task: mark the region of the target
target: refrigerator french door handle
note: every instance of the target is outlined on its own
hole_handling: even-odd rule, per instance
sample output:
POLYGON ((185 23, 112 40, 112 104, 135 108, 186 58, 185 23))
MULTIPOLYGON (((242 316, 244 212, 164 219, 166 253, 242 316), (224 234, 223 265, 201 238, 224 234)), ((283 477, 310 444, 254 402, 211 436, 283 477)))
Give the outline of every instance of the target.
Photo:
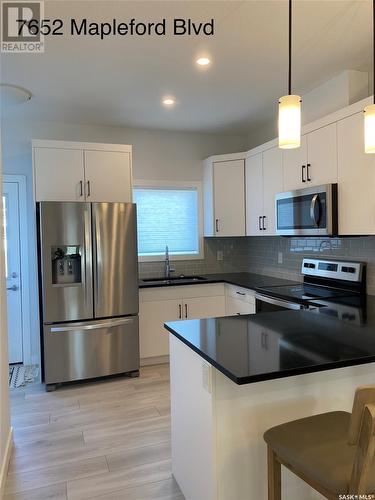
POLYGON ((121 326, 125 324, 133 323, 134 319, 130 318, 125 319, 117 320, 108 322, 77 326, 65 326, 53 327, 50 329, 51 333, 69 332, 73 331, 90 330, 95 330, 105 328, 112 328, 117 326, 121 326))
POLYGON ((101 244, 100 222, 98 216, 94 211, 95 241, 95 277, 94 275, 95 283, 95 291, 96 289, 95 298, 95 306, 96 310, 100 305, 99 300, 99 294, 101 286, 100 278, 102 269, 101 270, 102 265, 101 244))
POLYGON ((88 210, 85 210, 84 213, 84 295, 85 309, 88 304, 88 281, 87 270, 89 263, 87 257, 88 253, 90 250, 91 243, 90 226, 90 215, 88 210))

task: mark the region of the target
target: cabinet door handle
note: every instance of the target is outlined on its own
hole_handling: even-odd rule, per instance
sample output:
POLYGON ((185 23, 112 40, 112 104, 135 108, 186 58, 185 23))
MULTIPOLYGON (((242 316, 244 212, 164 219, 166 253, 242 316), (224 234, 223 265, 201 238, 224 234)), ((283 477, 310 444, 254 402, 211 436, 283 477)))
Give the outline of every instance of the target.
POLYGON ((301 172, 302 172, 301 176, 302 174, 302 182, 305 183, 306 181, 304 174, 304 171, 306 167, 305 165, 302 165, 301 172))
POLYGON ((307 181, 310 182, 312 180, 310 176, 310 170, 311 164, 307 163, 306 169, 307 173, 307 181))
POLYGON ((216 218, 215 223, 215 227, 217 234, 219 231, 219 220, 220 219, 216 218))
POLYGON ((185 318, 189 317, 188 316, 188 307, 186 303, 185 304, 185 318))
POLYGON ((262 229, 265 230, 266 230, 265 222, 266 216, 263 216, 262 219, 262 229))
POLYGON ((259 216, 258 222, 258 226, 259 230, 263 230, 262 225, 262 216, 259 216))
POLYGON ((83 182, 81 179, 79 183, 80 187, 80 197, 84 196, 83 195, 83 182))
POLYGON ((182 319, 182 306, 183 305, 179 304, 179 319, 182 319))
POLYGON ((236 294, 243 296, 247 295, 246 294, 242 292, 236 291, 236 294))
POLYGON ((88 180, 87 183, 87 197, 90 197, 91 193, 90 180, 88 180))

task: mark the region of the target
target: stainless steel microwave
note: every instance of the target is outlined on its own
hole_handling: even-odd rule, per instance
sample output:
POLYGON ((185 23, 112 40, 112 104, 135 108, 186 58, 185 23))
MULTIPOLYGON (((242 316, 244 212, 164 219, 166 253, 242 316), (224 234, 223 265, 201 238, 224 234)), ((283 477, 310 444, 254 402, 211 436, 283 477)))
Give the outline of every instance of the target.
POLYGON ((338 223, 337 184, 328 184, 287 192, 277 194, 275 198, 276 220, 276 234, 287 236, 335 236, 338 232, 338 223))

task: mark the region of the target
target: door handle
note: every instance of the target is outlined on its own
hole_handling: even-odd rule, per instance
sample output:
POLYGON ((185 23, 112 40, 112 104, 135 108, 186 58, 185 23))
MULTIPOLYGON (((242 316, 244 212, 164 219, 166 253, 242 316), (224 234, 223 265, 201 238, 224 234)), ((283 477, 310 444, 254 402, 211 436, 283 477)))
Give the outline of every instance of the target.
POLYGON ((134 320, 130 318, 125 319, 117 320, 105 322, 86 325, 60 326, 50 328, 51 333, 67 332, 74 331, 79 331, 83 330, 85 331, 90 330, 94 330, 106 328, 111 328, 124 325, 129 324, 134 322, 134 320))
POLYGON ((186 303, 185 304, 185 318, 189 317, 188 316, 188 307, 186 303))
POLYGON ((259 216, 258 222, 258 226, 259 230, 263 230, 262 225, 262 216, 259 216))
POLYGON ((179 307, 179 319, 182 319, 182 306, 180 303, 178 307, 179 307))
POLYGON ((304 174, 304 171, 306 167, 305 165, 302 165, 301 169, 302 175, 301 173, 302 178, 302 182, 305 183, 306 181, 304 174))
POLYGON ((10 287, 7 287, 6 290, 8 291, 18 291, 19 288, 15 285, 14 285, 10 287))
POLYGON ((265 222, 266 216, 263 216, 262 219, 262 226, 263 230, 266 230, 265 222))
POLYGON ((219 220, 220 219, 216 218, 215 223, 215 227, 217 234, 219 231, 219 220))
POLYGON ((319 195, 315 194, 312 199, 311 201, 310 210, 310 216, 314 224, 314 227, 319 227, 320 215, 320 208, 319 195), (318 207, 319 211, 318 215, 316 215, 316 207, 318 207))
POLYGON ((310 176, 310 170, 311 164, 307 163, 306 169, 307 175, 307 181, 310 182, 312 180, 310 176))
POLYGON ((87 197, 90 197, 91 195, 91 194, 90 179, 89 181, 88 179, 87 184, 87 197))
POLYGON ((80 187, 80 197, 84 196, 83 195, 83 182, 81 179, 79 183, 80 187))

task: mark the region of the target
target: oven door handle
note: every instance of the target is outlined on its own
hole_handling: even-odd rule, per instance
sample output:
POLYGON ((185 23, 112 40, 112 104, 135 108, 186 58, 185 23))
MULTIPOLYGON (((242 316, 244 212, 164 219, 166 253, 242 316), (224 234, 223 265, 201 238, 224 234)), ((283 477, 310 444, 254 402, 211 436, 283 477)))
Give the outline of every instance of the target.
POLYGON ((255 295, 255 299, 261 301, 268 303, 272 305, 279 306, 288 309, 295 310, 299 310, 305 308, 301 305, 297 303, 290 302, 282 299, 274 298, 264 295, 256 293, 255 295))
POLYGON ((311 201, 310 212, 310 216, 314 224, 314 227, 318 228, 319 227, 320 215, 320 207, 319 194, 315 194, 312 199, 311 201), (316 209, 318 206, 319 210, 318 215, 316 215, 316 209))

